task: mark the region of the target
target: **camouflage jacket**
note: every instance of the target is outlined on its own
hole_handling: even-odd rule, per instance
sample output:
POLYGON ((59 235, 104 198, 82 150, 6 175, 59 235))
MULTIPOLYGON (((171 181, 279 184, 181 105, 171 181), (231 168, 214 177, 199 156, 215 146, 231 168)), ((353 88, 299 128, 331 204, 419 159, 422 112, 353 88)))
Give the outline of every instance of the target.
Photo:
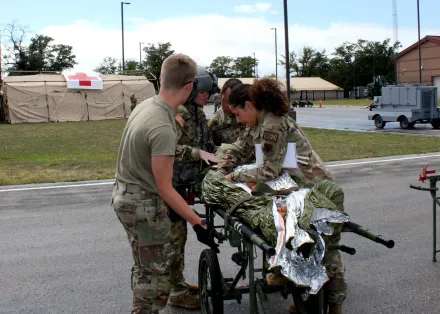
POLYGON ((225 154, 223 158, 219 163, 220 167, 229 170, 241 159, 248 155, 250 151, 255 150, 255 144, 261 144, 263 152, 263 164, 257 167, 243 171, 237 172, 232 172, 232 178, 234 181, 247 182, 265 182, 279 176, 281 172, 287 150, 287 143, 296 143, 298 165, 298 169, 288 169, 294 179, 300 187, 311 187, 317 182, 324 179, 333 180, 332 174, 327 169, 319 157, 312 148, 304 133, 296 123, 289 115, 277 116, 269 112, 263 110, 260 114, 257 125, 253 127, 247 127, 243 136, 237 140, 225 154))
POLYGON ((200 150, 202 150, 213 153, 215 148, 210 130, 208 126, 205 114, 202 107, 195 104, 186 104, 178 107, 175 116, 177 135, 178 140, 176 150, 174 166, 173 183, 175 184, 182 184, 195 181, 196 176, 201 166, 199 154, 200 150))
POLYGON ((216 146, 220 146, 222 143, 227 144, 231 144, 235 142, 240 135, 242 135, 246 127, 242 124, 238 123, 235 116, 231 117, 227 116, 221 107, 214 115, 208 123, 211 130, 214 143, 216 146))

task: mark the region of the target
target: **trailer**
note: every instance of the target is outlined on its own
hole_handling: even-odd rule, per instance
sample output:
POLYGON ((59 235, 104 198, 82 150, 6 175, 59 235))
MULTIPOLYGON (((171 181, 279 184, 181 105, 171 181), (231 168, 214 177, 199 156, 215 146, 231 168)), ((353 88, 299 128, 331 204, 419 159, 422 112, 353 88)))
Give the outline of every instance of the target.
POLYGON ((383 129, 387 122, 399 122, 402 129, 413 128, 416 123, 430 123, 434 129, 440 129, 440 110, 437 104, 437 96, 438 92, 437 87, 433 86, 411 85, 389 85, 382 88, 381 96, 376 96, 369 109, 372 113, 368 115, 368 119, 374 121, 376 128, 383 129))

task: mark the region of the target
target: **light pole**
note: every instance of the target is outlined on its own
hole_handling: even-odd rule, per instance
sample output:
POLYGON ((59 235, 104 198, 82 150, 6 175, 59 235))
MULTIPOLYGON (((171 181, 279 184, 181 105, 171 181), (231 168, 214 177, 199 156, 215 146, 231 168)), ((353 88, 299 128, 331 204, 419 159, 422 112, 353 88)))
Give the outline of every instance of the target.
POLYGON ((142 69, 142 59, 141 50, 142 52, 141 48, 141 45, 145 43, 143 42, 139 42, 139 69, 142 69))
POLYGON ((129 5, 131 3, 125 2, 121 2, 121 18, 122 36, 122 71, 124 75, 125 70, 125 64, 124 47, 124 16, 123 5, 125 4, 129 5))
POLYGON ((285 42, 285 53, 286 73, 286 86, 288 102, 290 104, 290 73, 289 52, 289 45, 288 30, 288 26, 287 5, 287 0, 283 0, 284 14, 284 22, 285 42))
POLYGON ((422 81, 422 67, 421 52, 420 33, 420 21, 419 4, 419 0, 417 0, 417 13, 418 31, 418 48, 419 66, 419 82, 421 85, 422 81))
POLYGON ((256 78, 257 77, 256 70, 256 62, 255 53, 253 53, 254 61, 254 77, 256 78))
POLYGON ((277 64, 277 30, 276 28, 272 28, 270 29, 275 31, 275 66, 276 72, 275 76, 276 74, 276 79, 278 79, 277 64))

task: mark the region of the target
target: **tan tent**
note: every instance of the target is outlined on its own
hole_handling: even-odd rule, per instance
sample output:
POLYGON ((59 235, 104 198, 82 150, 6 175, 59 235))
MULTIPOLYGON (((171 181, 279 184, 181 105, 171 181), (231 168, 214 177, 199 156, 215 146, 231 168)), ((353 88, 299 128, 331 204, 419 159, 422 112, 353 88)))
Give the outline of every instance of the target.
POLYGON ((140 76, 106 75, 100 75, 103 82, 103 89, 68 89, 63 75, 31 75, 27 76, 15 76, 5 77, 2 84, 3 98, 2 107, 5 122, 10 123, 41 122, 51 122, 97 120, 127 118, 131 112, 132 100, 140 102, 155 95, 154 85, 144 77, 140 76))

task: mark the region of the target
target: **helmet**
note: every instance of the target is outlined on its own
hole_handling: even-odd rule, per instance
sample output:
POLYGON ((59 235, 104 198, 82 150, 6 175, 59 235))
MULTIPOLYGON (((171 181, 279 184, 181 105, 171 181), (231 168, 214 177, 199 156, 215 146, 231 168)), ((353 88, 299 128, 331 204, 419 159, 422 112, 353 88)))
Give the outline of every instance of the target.
POLYGON ((218 86, 218 80, 216 76, 205 68, 197 65, 197 75, 194 80, 193 89, 187 100, 187 103, 191 102, 196 96, 198 92, 202 92, 205 91, 209 93, 211 97, 211 94, 219 92, 220 90, 218 86))

